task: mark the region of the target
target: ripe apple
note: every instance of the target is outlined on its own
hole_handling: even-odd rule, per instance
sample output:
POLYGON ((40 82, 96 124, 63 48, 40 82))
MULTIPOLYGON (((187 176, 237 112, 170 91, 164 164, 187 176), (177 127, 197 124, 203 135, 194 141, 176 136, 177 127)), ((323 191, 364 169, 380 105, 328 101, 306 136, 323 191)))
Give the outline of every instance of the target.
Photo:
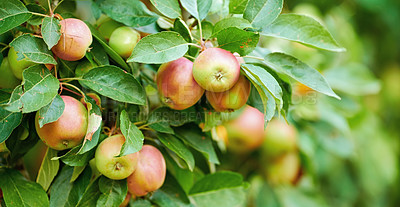
POLYGON ((9 66, 10 66, 15 77, 21 80, 22 78, 23 70, 35 64, 36 63, 32 62, 26 58, 19 60, 17 60, 18 56, 17 57, 17 53, 13 47, 12 46, 9 50, 8 55, 9 66))
POLYGON ((88 114, 86 109, 83 104, 74 98, 69 96, 61 96, 65 104, 64 110, 62 114, 57 121, 49 123, 44 125, 40 129, 39 120, 43 117, 39 117, 39 110, 36 114, 35 123, 36 130, 39 136, 44 143, 51 148, 58 150, 63 150, 71 148, 76 146, 80 144, 86 133, 88 122, 88 114))
POLYGON ((157 73, 156 79, 157 85, 160 95, 162 102, 171 108, 178 110, 182 110, 194 105, 202 96, 204 92, 204 89, 200 87, 194 79, 192 73, 192 69, 193 63, 189 60, 183 57, 178 59, 161 65, 157 73))
MULTIPOLYGON (((100 108, 101 104, 101 98, 95 93, 87 93, 86 96, 88 96, 95 100, 96 103, 100 108)), ((85 103, 83 96, 80 100, 83 105, 87 108, 86 101, 85 103)))
POLYGON ((300 160, 299 156, 297 152, 291 152, 281 156, 272 162, 267 165, 266 166, 266 174, 267 178, 271 183, 276 184, 293 184, 298 180, 300 173, 301 166, 300 164, 300 160))
POLYGON ((298 136, 296 128, 292 125, 287 124, 284 120, 278 119, 273 119, 268 124, 265 133, 265 139, 263 145, 262 144, 263 153, 269 157, 275 157, 291 151, 295 151, 297 147, 297 138, 298 136))
POLYGON ((118 134, 109 137, 100 143, 96 150, 95 155, 96 166, 100 173, 107 177, 111 179, 118 180, 127 178, 130 175, 135 171, 138 163, 139 156, 138 152, 126 155, 121 157, 117 157, 120 153, 122 146, 125 142, 125 138, 122 134, 118 134))
POLYGON ((98 25, 97 29, 102 36, 108 41, 109 40, 111 35, 114 30, 124 25, 120 23, 115 21, 112 19, 106 16, 101 16, 98 21, 97 24, 98 25))
POLYGON ((18 85, 20 84, 20 80, 17 79, 14 75, 11 68, 7 57, 4 57, 1 63, 0 70, 0 88, 14 88, 18 85))
POLYGON ((88 26, 82 21, 78 19, 73 18, 69 18, 60 21, 61 27, 61 36, 59 41, 52 49, 55 55, 64 60, 71 61, 75 61, 80 59, 84 57, 88 48, 92 42, 92 35, 90 30, 88 26))
POLYGON ((128 185, 128 191, 133 195, 138 197, 147 195, 148 193, 156 190, 160 188, 164 182, 166 174, 166 165, 165 160, 162 154, 158 149, 153 146, 149 145, 144 145, 142 149, 139 152, 139 159, 136 171, 131 174, 127 179, 128 185))
POLYGON ((206 91, 206 95, 207 99, 214 109, 219 112, 223 112, 227 111, 230 112, 239 109, 246 104, 247 101, 250 94, 251 87, 250 83, 246 78, 244 75, 240 75, 239 79, 234 86, 230 89, 226 91, 222 92, 216 92, 206 91))
POLYGON ((227 128, 228 136, 229 141, 228 148, 229 149, 236 152, 247 152, 255 149, 259 147, 262 143, 264 139, 264 117, 262 113, 257 109, 253 107, 246 105, 244 109, 238 117, 223 124, 227 128))
POLYGON ((208 91, 217 92, 221 92, 231 89, 236 82, 239 78, 240 72, 240 66, 238 61, 234 55, 228 51, 218 48, 208 48, 201 53, 195 60, 193 64, 193 76, 196 81, 200 86, 208 91))
POLYGON ((125 26, 117 28, 113 31, 110 37, 109 42, 109 46, 115 51, 122 57, 126 59, 130 56, 134 48, 139 41, 140 39, 140 34, 135 30, 129 27, 125 26))

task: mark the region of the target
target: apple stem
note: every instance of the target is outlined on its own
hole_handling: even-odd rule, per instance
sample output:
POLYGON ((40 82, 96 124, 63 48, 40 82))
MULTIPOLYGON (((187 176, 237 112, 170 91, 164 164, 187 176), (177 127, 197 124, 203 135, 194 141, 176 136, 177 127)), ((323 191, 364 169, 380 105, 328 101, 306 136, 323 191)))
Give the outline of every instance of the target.
MULTIPOLYGON (((83 97, 85 98, 85 94, 77 87, 74 85, 64 82, 60 83, 60 84, 71 87, 72 88, 79 92, 82 96, 83 97)), ((67 89, 66 87, 65 89, 67 89)))
POLYGON ((117 170, 121 170, 122 166, 118 161, 115 166, 116 171, 117 170))
POLYGON ((53 17, 54 14, 52 9, 51 8, 50 0, 47 0, 50 13, 51 16, 53 17))
POLYGON ((45 17, 49 17, 49 15, 47 15, 39 13, 33 12, 28 12, 31 13, 33 15, 41 16, 45 17))
POLYGON ((264 61, 264 58, 262 58, 254 56, 243 56, 243 58, 249 58, 259 60, 264 61))

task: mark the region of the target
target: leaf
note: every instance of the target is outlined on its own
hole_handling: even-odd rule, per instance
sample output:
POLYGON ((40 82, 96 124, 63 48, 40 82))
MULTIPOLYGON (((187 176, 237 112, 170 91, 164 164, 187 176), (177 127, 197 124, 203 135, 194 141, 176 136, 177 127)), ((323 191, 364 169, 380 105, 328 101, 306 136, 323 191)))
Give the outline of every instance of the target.
POLYGON ((0 187, 2 191, 4 198, 3 196, 4 201, 7 206, 21 206, 26 207, 47 206, 49 205, 49 201, 46 193, 40 185, 34 182, 26 180, 26 179, 18 170, 1 167, 0 170, 0 187))
POLYGON ((99 187, 99 179, 97 178, 88 186, 83 195, 76 206, 77 207, 81 207, 96 206, 97 201, 101 194, 99 187))
POLYGON ((244 11, 249 0, 230 0, 229 3, 229 13, 232 14, 243 14, 244 11))
POLYGON ((54 98, 58 94, 59 82, 49 71, 44 65, 35 65, 28 68, 23 71, 23 80, 22 85, 16 87, 13 92, 9 101, 4 107, 7 110, 14 112, 19 112, 28 113, 39 110, 41 108, 49 104, 54 98))
POLYGON ((59 117, 63 114, 65 106, 65 104, 63 100, 60 95, 57 94, 51 102, 47 105, 43 107, 38 111, 39 115, 39 124, 40 128, 44 126, 45 124, 57 121, 59 117))
POLYGON ((78 166, 85 166, 93 157, 95 153, 95 148, 94 148, 87 152, 80 154, 78 154, 79 151, 81 147, 80 145, 73 148, 61 157, 55 157, 51 160, 56 160, 60 159, 66 164, 73 167, 78 166))
POLYGON ((283 6, 283 0, 249 0, 245 9, 244 13, 243 18, 249 20, 250 23, 256 28, 263 28, 269 25, 278 17, 282 10, 283 6))
MULTIPOLYGON (((90 53, 91 53, 96 64, 100 66, 105 65, 109 65, 109 60, 107 54, 102 46, 96 38, 92 43, 90 53)), ((87 53, 88 55, 88 52, 87 53)))
POLYGON ((101 10, 111 18, 128 26, 132 27, 136 27, 145 26, 157 21, 158 17, 156 14, 148 10, 144 3, 138 0, 99 0, 97 2, 101 10))
POLYGON ((73 170, 73 173, 70 180, 71 183, 75 181, 81 174, 86 168, 87 165, 83 166, 75 166, 73 170))
POLYGON ((157 10, 161 12, 161 13, 169 18, 173 19, 177 18, 181 16, 181 11, 180 7, 179 2, 178 0, 150 0, 151 2, 157 10))
POLYGON ((38 183, 43 187, 45 191, 47 191, 56 175, 57 175, 59 168, 59 161, 57 160, 52 160, 50 159, 57 156, 57 151, 47 147, 47 150, 40 167, 36 181, 38 183))
POLYGON ((60 21, 53 16, 51 17, 45 17, 43 20, 41 28, 41 32, 43 37, 44 42, 47 44, 49 50, 51 50, 52 47, 57 44, 61 36, 61 31, 60 33, 61 27, 60 21))
POLYGON ((35 37, 30 34, 24 34, 14 39, 10 44, 15 50, 17 52, 17 56, 18 56, 17 60, 20 60, 26 58, 30 61, 41 64, 52 64, 56 65, 57 63, 53 57, 52 53, 48 50, 46 45, 44 41, 41 39, 37 37, 35 37))
POLYGON ((174 20, 174 31, 178 32, 184 38, 186 42, 192 42, 193 38, 190 30, 186 24, 182 19, 178 18, 174 20))
POLYGON ((146 103, 145 94, 143 87, 140 84, 132 75, 127 73, 118 67, 109 65, 110 66, 102 66, 94 68, 88 72, 83 76, 83 80, 78 81, 93 90, 102 95, 121 102, 128 103, 143 105, 146 103))
POLYGON ((86 95, 84 100, 87 106, 88 112, 88 126, 84 141, 81 148, 78 153, 79 154, 83 154, 87 152, 97 146, 98 143, 101 130, 102 116, 102 114, 100 108, 96 103, 95 100, 88 96, 87 97, 86 95))
POLYGON ((177 138, 174 136, 169 134, 157 133, 157 136, 162 143, 169 149, 176 153, 178 156, 184 160, 191 171, 193 171, 195 165, 195 161, 193 156, 189 149, 177 138))
POLYGON ((157 123, 161 123, 165 122, 173 126, 180 126, 186 123, 195 121, 198 119, 199 115, 193 107, 183 110, 175 110, 171 109, 168 107, 160 107, 156 109, 150 114, 148 121, 148 123, 152 123, 152 125, 157 123))
MULTIPOLYGON (((46 10, 43 6, 33 3, 28 3, 30 4, 26 4, 26 8, 31 12, 33 12, 43 14, 45 15, 46 14, 46 10)), ((28 23, 32 25, 38 25, 42 24, 43 16, 36 15, 32 15, 27 22, 28 23)))
POLYGON ((259 34, 247 31, 245 31, 235 27, 229 27, 217 33, 217 40, 220 48, 233 52, 237 52, 238 53, 242 56, 244 56, 248 54, 254 50, 259 40, 259 34))
POLYGON ((129 205, 129 207, 152 207, 152 205, 150 201, 148 200, 142 199, 138 198, 140 199, 136 199, 135 201, 131 200, 130 202, 131 202, 129 205))
POLYGON ((127 194, 128 189, 126 179, 120 180, 113 180, 108 178, 104 176, 101 176, 99 180, 99 188, 102 194, 100 196, 97 202, 97 206, 119 206, 124 200, 127 194))
POLYGON ((119 156, 124 156, 133 153, 135 153, 141 150, 143 145, 144 139, 143 133, 138 129, 135 124, 130 121, 129 118, 128 113, 124 110, 123 110, 120 115, 120 127, 121 131, 125 138, 125 141, 121 149, 119 156))
POLYGON ((0 4, 0 16, 0 34, 2 34, 20 25, 26 21, 31 17, 31 15, 22 2, 18 0, 9 0, 5 1, 1 1, 0 4))
POLYGON ((133 50, 132 55, 128 58, 127 62, 136 62, 152 64, 159 64, 175 60, 183 56, 188 50, 188 45, 184 38, 177 32, 164 31, 162 32, 153 34, 145 37, 140 40, 133 50))
POLYGON ((200 21, 202 21, 207 15, 211 7, 212 3, 212 1, 210 0, 180 0, 181 3, 184 8, 192 15, 197 19, 200 21))
POLYGON ((248 21, 248 20, 242 18, 236 17, 231 17, 223 19, 216 23, 213 29, 213 33, 212 36, 215 37, 217 33, 218 33, 227 29, 231 27, 235 27, 242 30, 246 28, 251 28, 252 26, 248 21))
POLYGON ((186 207, 192 206, 185 192, 175 178, 169 173, 167 173, 165 181, 162 187, 151 195, 150 200, 155 203, 159 206, 166 207, 186 207))
POLYGON ((265 63, 271 68, 278 72, 284 73, 285 74, 300 82, 309 87, 319 92, 324 94, 335 98, 340 99, 331 88, 325 78, 316 70, 292 56, 282 53, 269 53, 265 58, 265 63))
POLYGON ((77 61, 68 61, 60 59, 59 60, 59 64, 57 70, 58 68, 59 73, 61 78, 66 78, 73 77, 75 76, 75 72, 76 66, 80 63, 77 61))
POLYGON ((261 33, 262 35, 280 38, 289 40, 301 43, 305 45, 325 50, 336 52, 343 52, 347 50, 342 47, 336 42, 332 36, 328 31, 322 24, 315 20, 311 17, 303 15, 295 14, 282 14, 271 24, 263 29, 261 33))
POLYGON ((1 130, 0 137, 0 143, 4 142, 11 134, 16 127, 21 123, 22 119, 22 113, 18 112, 11 112, 6 110, 1 107, 0 108, 0 132, 1 130))

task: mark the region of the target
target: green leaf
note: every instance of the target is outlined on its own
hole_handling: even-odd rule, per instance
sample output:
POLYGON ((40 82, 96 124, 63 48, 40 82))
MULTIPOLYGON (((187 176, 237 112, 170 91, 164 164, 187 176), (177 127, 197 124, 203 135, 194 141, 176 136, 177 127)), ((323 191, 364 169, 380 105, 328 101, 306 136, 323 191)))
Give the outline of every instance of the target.
POLYGON ((85 74, 80 82, 91 89, 102 95, 121 102, 143 105, 146 103, 146 99, 144 89, 140 84, 132 75, 127 73, 118 67, 109 65, 110 66, 102 66, 94 68, 85 74))
POLYGON ((99 179, 97 178, 88 186, 82 197, 79 201, 76 207, 81 207, 96 206, 97 201, 101 194, 99 187, 99 179))
POLYGON ((169 18, 173 19, 177 18, 181 16, 181 11, 180 7, 179 2, 178 0, 150 0, 151 2, 157 10, 161 12, 161 13, 169 18))
POLYGON ((140 198, 133 201, 133 200, 130 201, 129 206, 130 207, 152 207, 152 205, 150 201, 149 200, 141 199, 140 198))
POLYGON ((74 166, 73 173, 70 180, 71 183, 75 181, 81 174, 86 168, 87 165, 83 166, 74 166))
POLYGON ((143 133, 138 129, 135 124, 130 121, 129 118, 128 113, 124 110, 123 110, 120 115, 120 129, 126 140, 121 149, 119 156, 123 156, 140 151, 143 145, 144 139, 143 133))
POLYGON ((51 158, 56 157, 58 151, 52 149, 48 147, 45 155, 41 164, 36 181, 38 183, 47 191, 56 175, 57 175, 59 168, 59 161, 57 160, 51 160, 51 158))
POLYGON ((56 160, 60 159, 66 164, 73 167, 78 166, 85 166, 93 157, 95 153, 95 149, 94 148, 89 151, 82 154, 78 154, 79 151, 81 147, 80 145, 73 148, 61 157, 56 157, 51 160, 56 160))
POLYGON ((9 0, 5 1, 1 1, 0 4, 0 16, 0 34, 2 34, 20 25, 26 21, 31 17, 31 15, 22 2, 18 0, 9 0))
POLYGON ((14 112, 19 112, 28 113, 39 110, 41 108, 49 104, 54 98, 58 94, 59 82, 49 71, 44 65, 35 65, 28 68, 23 71, 23 80, 22 85, 16 87, 13 92, 9 101, 4 107, 7 110, 14 112))
POLYGON ((185 126, 180 127, 175 129, 175 133, 177 134, 179 138, 183 140, 190 145, 190 146, 199 151, 207 158, 209 162, 217 164, 219 164, 219 161, 214 149, 212 141, 210 137, 205 137, 201 130, 201 129, 196 126, 189 127, 185 125, 185 126))
POLYGON ((49 123, 57 121, 59 117, 63 114, 65 106, 65 104, 63 100, 60 95, 57 94, 51 102, 47 105, 43 107, 38 111, 39 115, 39 126, 42 127, 46 124, 49 123))
POLYGON ((22 118, 22 113, 18 112, 11 112, 6 110, 1 107, 0 108, 0 132, 1 130, 0 137, 0 143, 4 142, 11 134, 16 127, 21 124, 22 118))
POLYGON ((246 197, 245 196, 243 179, 241 175, 236 173, 224 171, 221 171, 216 173, 207 175, 201 179, 197 181, 191 189, 189 194, 195 206, 203 207, 216 206, 226 207, 237 206, 241 206, 244 202, 246 197))
POLYGON ((188 45, 184 38, 180 34, 176 32, 166 31, 154 34, 145 37, 138 42, 133 51, 127 62, 136 62, 152 64, 159 64, 175 60, 183 56, 188 50, 188 45))
POLYGON ((233 52, 237 52, 238 53, 242 56, 244 56, 248 54, 254 50, 259 40, 259 34, 247 31, 245 31, 235 27, 230 27, 221 31, 216 34, 218 43, 220 48, 233 52))
POLYGON ((55 45, 57 44, 61 36, 61 31, 60 33, 61 27, 60 21, 53 16, 51 17, 45 17, 43 20, 41 28, 41 32, 43 37, 44 42, 47 44, 49 50, 55 45))
MULTIPOLYGON (((30 3, 26 5, 26 8, 31 12, 33 12, 43 14, 45 15, 46 13, 46 9, 42 6, 34 3, 30 3)), ((38 25, 42 24, 43 16, 36 15, 32 15, 27 22, 28 23, 32 25, 38 25)))
POLYGON ((265 58, 265 63, 271 68, 278 72, 284 73, 285 74, 300 82, 314 90, 324 94, 335 98, 340 99, 331 88, 326 80, 317 70, 312 68, 294 57, 283 53, 269 53, 265 58))
POLYGON ((193 38, 191 33, 190 30, 186 24, 182 19, 178 18, 174 20, 174 31, 178 32, 184 38, 186 42, 192 42, 193 38))
MULTIPOLYGON (((102 46, 97 39, 95 39, 90 47, 92 48, 89 53, 91 53, 96 64, 100 66, 105 65, 109 65, 109 60, 107 54, 102 46)), ((88 55, 88 52, 87 53, 88 55)))
POLYGON ((30 61, 41 64, 52 64, 56 65, 57 63, 53 57, 52 53, 48 50, 46 45, 44 41, 41 39, 37 37, 35 37, 30 34, 24 34, 14 39, 10 44, 15 50, 17 52, 17 56, 18 56, 17 60, 20 60, 26 58, 30 61))
POLYGON ((172 126, 180 126, 184 124, 189 122, 193 122, 197 120, 199 115, 193 107, 183 110, 175 110, 171 109, 168 107, 160 107, 156 109, 150 114, 148 121, 148 123, 152 123, 152 125, 157 123, 161 123, 165 122, 172 126))
POLYGON ((73 77, 75 76, 75 72, 76 66, 80 63, 77 61, 68 61, 60 59, 59 60, 59 67, 57 68, 59 72, 61 78, 66 78, 73 77))
POLYGON ((212 3, 212 1, 210 0, 182 0, 180 1, 183 7, 192 15, 197 19, 200 21, 202 21, 207 15, 211 7, 212 3))
POLYGON ((88 112, 88 126, 84 141, 81 148, 78 153, 79 154, 83 154, 94 148, 98 143, 101 130, 102 116, 102 114, 100 108, 96 103, 95 100, 88 96, 87 97, 86 95, 84 100, 87 106, 88 112))
POLYGON ((167 173, 165 181, 162 187, 151 195, 150 200, 155 203, 159 206, 166 207, 188 207, 192 206, 185 192, 177 181, 171 174, 167 173))
POLYGON ((229 3, 229 13, 232 14, 243 14, 247 4, 249 0, 230 0, 229 3))
POLYGON ((159 139, 166 147, 174 152, 181 158, 185 161, 190 170, 193 171, 195 165, 195 161, 193 156, 188 147, 183 144, 179 139, 174 136, 169 134, 157 133, 157 135, 159 139))
POLYGON ((157 21, 158 17, 156 14, 148 10, 144 3, 138 0, 100 0, 96 2, 98 3, 101 10, 108 16, 117 21, 123 23, 128 26, 132 27, 136 27, 145 26, 157 21))
POLYGON ((283 0, 249 0, 249 1, 244 12, 243 18, 248 20, 252 24, 254 28, 263 28, 269 25, 278 17, 282 10, 283 6, 283 0))
POLYGON ((248 21, 248 20, 242 18, 236 17, 231 17, 223 19, 216 23, 213 29, 213 33, 212 36, 215 37, 217 33, 218 33, 227 29, 231 27, 235 27, 240 29, 242 30, 246 28, 251 28, 252 26, 248 21))
POLYGON ((128 191, 126 179, 120 180, 114 180, 104 177, 106 176, 101 176, 99 180, 99 188, 102 194, 100 196, 97 202, 97 206, 119 206, 124 200, 126 196, 128 191))
POLYGON ((4 201, 7 206, 19 206, 28 207, 47 206, 49 205, 49 201, 46 193, 40 185, 34 182, 26 180, 26 178, 18 171, 14 169, 4 168, 0 168, 0 187, 3 193, 3 197, 4 201))
POLYGON ((303 15, 295 14, 282 14, 271 24, 263 29, 261 33, 262 35, 280 38, 289 40, 301 43, 308 46, 325 50, 337 52, 342 52, 347 51, 337 43, 332 36, 324 26, 320 23, 311 17, 303 15))

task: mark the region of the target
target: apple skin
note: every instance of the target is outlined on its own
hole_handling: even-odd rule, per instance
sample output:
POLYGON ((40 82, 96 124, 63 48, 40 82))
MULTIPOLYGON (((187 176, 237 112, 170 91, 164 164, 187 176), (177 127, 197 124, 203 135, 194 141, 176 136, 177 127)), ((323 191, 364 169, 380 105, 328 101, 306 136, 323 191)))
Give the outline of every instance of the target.
POLYGON ((64 110, 62 114, 57 121, 43 125, 40 129, 39 122, 39 110, 36 114, 35 125, 37 133, 43 142, 48 146, 53 149, 58 150, 63 150, 67 149, 72 148, 80 144, 85 136, 87 130, 88 120, 88 113, 86 109, 83 104, 74 98, 69 96, 61 96, 65 104, 64 110))
POLYGON ((138 197, 147 195, 148 193, 156 190, 160 188, 163 184, 165 179, 166 173, 166 165, 165 160, 162 154, 156 147, 149 145, 144 145, 139 152, 139 159, 137 167, 135 172, 130 175, 127 179, 128 185, 128 191, 133 195, 138 197))
POLYGON ((301 168, 301 165, 299 156, 297 152, 290 152, 279 157, 272 162, 267 165, 266 166, 266 175, 268 180, 273 184, 295 184, 299 177, 301 168))
POLYGON ((157 73, 156 80, 158 89, 160 94, 160 98, 162 102, 171 108, 177 110, 182 110, 190 107, 197 103, 200 99, 204 93, 204 89, 200 87, 194 79, 192 73, 192 69, 193 63, 189 60, 183 57, 178 59, 161 65, 157 73))
POLYGON ((102 36, 108 41, 109 41, 111 35, 114 30, 124 25, 120 23, 119 23, 108 17, 104 17, 106 18, 100 18, 97 23, 98 25, 97 29, 102 36))
POLYGON ((268 124, 266 128, 265 135, 265 140, 262 147, 263 153, 269 157, 276 157, 288 152, 295 151, 297 148, 297 141, 298 133, 295 127, 287 124, 284 120, 276 119, 272 119, 268 124))
POLYGON ((214 109, 218 112, 223 112, 227 111, 230 112, 239 109, 246 104, 247 101, 250 94, 251 86, 249 81, 248 81, 244 75, 240 75, 239 79, 238 80, 234 86, 230 89, 226 91, 222 92, 215 92, 207 91, 206 94, 207 99, 214 109))
POLYGON ((88 26, 82 21, 78 19, 73 18, 69 18, 60 21, 61 27, 61 36, 59 41, 52 49, 53 53, 60 58, 64 60, 71 61, 75 61, 79 60, 84 57, 88 48, 92 42, 92 35, 90 30, 88 26))
POLYGON ((264 117, 262 113, 257 109, 253 107, 246 105, 245 107, 238 117, 223 124, 227 128, 229 144, 227 148, 235 152, 242 153, 251 151, 261 146, 264 140, 264 117))
POLYGON ((119 207, 127 207, 131 198, 132 197, 130 193, 127 193, 127 194, 124 200, 120 205, 119 207))
POLYGON ((96 150, 95 155, 96 166, 100 173, 107 177, 111 179, 118 180, 125 179, 135 171, 138 163, 139 156, 138 152, 126 155, 121 157, 117 157, 120 153, 122 146, 125 142, 125 138, 122 134, 118 134, 109 137, 100 143, 96 150))
POLYGON ((193 74, 194 78, 199 85, 203 88, 208 91, 217 92, 221 92, 231 89, 236 82, 239 78, 240 72, 240 66, 238 61, 234 55, 228 51, 218 48, 208 48, 201 53, 195 60, 193 64, 193 74))
POLYGON ((20 84, 20 80, 17 79, 14 75, 11 68, 7 57, 4 57, 1 63, 0 70, 0 88, 14 88, 20 84))
POLYGON ((113 31, 110 37, 109 42, 109 46, 122 57, 126 59, 130 56, 134 48, 139 41, 140 39, 140 34, 135 30, 129 27, 125 26, 117 28, 113 31))
POLYGON ((21 80, 22 78, 23 70, 35 64, 37 63, 35 63, 30 61, 26 58, 25 58, 21 60, 17 60, 18 56, 17 53, 13 47, 9 48, 8 57, 9 64, 15 77, 21 80))

